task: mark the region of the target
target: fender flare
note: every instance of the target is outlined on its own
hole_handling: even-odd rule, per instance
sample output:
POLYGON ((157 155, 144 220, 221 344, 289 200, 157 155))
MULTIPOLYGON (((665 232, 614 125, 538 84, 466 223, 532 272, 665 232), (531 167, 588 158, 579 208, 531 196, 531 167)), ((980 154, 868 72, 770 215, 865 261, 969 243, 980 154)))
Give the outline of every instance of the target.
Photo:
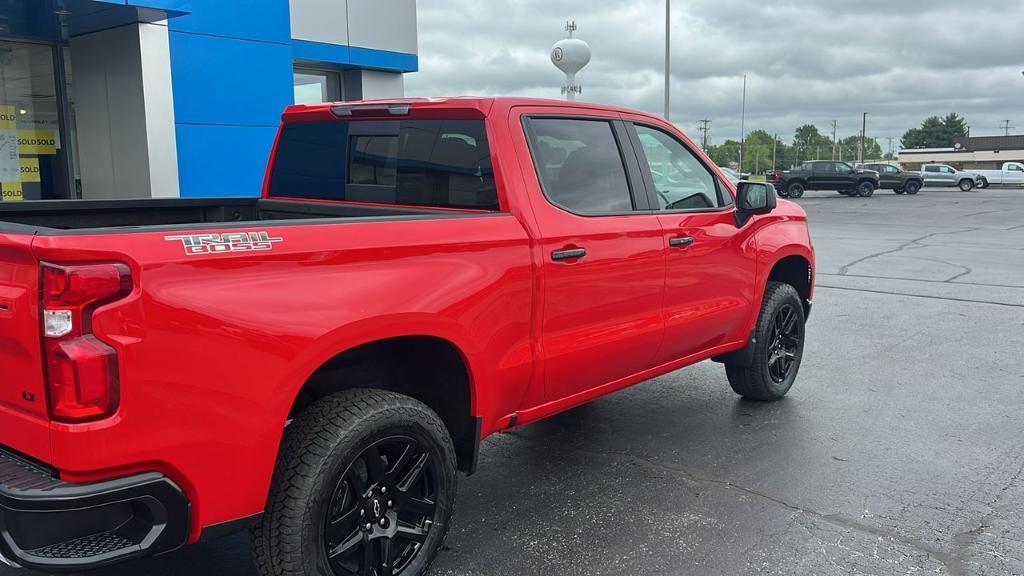
POLYGON ((776 265, 784 259, 793 256, 798 256, 807 261, 811 268, 810 289, 810 295, 813 295, 814 276, 813 278, 814 261, 813 254, 808 247, 798 244, 788 244, 771 253, 770 266, 760 266, 761 256, 759 262, 756 285, 760 287, 753 310, 750 329, 746 344, 740 349, 713 357, 711 361, 742 366, 749 366, 753 360, 756 343, 755 336, 757 322, 763 303, 763 299, 769 276, 776 265))

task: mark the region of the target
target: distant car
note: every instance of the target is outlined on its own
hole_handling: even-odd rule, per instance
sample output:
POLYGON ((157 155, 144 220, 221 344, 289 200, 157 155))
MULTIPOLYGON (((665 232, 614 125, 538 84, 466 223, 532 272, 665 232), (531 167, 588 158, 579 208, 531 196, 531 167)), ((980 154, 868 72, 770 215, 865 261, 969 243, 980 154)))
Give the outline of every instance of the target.
POLYGON ((801 198, 806 190, 835 190, 844 195, 870 197, 879 186, 879 174, 874 171, 855 168, 846 162, 834 161, 808 161, 790 171, 775 171, 768 174, 768 181, 774 184, 780 196, 791 198, 801 198))
POLYGON ((719 169, 723 172, 727 179, 735 185, 740 181, 746 179, 748 175, 742 175, 738 173, 734 170, 730 168, 720 166, 719 169))
POLYGON ((946 164, 924 164, 921 170, 924 186, 934 186, 957 187, 964 192, 969 191, 976 187, 981 188, 987 187, 989 183, 987 178, 978 173, 958 170, 946 164))
POLYGON ((892 190, 897 194, 905 194, 914 195, 918 193, 923 185, 923 178, 919 172, 906 171, 899 167, 891 164, 883 163, 871 163, 867 164, 858 165, 858 167, 877 172, 879 175, 879 189, 885 189, 892 190))

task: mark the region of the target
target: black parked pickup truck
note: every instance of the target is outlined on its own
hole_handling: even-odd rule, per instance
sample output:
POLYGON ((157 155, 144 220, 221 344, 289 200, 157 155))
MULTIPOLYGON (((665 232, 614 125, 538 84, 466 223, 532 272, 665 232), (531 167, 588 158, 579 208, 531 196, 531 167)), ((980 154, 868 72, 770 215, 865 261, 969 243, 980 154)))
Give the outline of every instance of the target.
POLYGON ((880 183, 880 189, 892 190, 897 194, 905 194, 914 195, 918 193, 923 186, 923 176, 918 172, 907 171, 897 166, 885 163, 873 163, 858 165, 857 167, 879 173, 880 183))
POLYGON ((874 171, 855 168, 845 162, 821 160, 804 162, 801 166, 788 171, 776 171, 768 174, 768 181, 774 184, 780 196, 791 198, 801 198, 806 190, 835 190, 844 195, 853 196, 870 197, 879 186, 879 174, 874 171))

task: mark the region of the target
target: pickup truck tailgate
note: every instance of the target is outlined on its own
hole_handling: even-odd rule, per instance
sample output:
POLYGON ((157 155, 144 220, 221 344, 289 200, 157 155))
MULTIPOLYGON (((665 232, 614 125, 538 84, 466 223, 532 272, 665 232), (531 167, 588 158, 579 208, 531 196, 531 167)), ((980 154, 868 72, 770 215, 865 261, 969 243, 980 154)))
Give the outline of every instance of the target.
POLYGON ((49 424, 47 416, 46 397, 42 366, 39 312, 39 265, 31 251, 32 235, 0 234, 0 443, 17 451, 44 461, 49 459, 49 424))

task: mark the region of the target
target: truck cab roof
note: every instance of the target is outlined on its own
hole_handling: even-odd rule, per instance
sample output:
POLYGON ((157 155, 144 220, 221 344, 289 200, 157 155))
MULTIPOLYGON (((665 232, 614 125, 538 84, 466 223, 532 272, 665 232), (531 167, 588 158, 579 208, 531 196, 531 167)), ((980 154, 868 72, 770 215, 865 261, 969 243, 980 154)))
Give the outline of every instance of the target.
POLYGON ((367 115, 429 115, 434 112, 449 114, 460 112, 467 113, 472 117, 485 117, 497 108, 506 109, 522 106, 572 108, 584 110, 601 110, 610 112, 649 116, 653 119, 660 119, 660 117, 633 109, 603 104, 584 102, 572 102, 547 98, 454 96, 446 97, 381 99, 293 105, 286 108, 283 115, 283 121, 297 121, 335 117, 367 115))

